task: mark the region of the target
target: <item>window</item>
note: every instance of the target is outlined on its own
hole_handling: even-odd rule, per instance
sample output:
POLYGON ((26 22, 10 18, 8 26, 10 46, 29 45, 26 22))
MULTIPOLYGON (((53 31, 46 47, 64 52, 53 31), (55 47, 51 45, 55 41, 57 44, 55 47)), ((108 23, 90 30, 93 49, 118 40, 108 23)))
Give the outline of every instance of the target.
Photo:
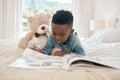
POLYGON ((30 16, 37 14, 41 12, 44 13, 48 13, 52 14, 57 10, 62 9, 71 11, 72 7, 72 0, 22 0, 22 20, 23 30, 23 34, 22 35, 26 34, 27 31, 28 33, 29 29, 27 22, 27 18, 30 16))

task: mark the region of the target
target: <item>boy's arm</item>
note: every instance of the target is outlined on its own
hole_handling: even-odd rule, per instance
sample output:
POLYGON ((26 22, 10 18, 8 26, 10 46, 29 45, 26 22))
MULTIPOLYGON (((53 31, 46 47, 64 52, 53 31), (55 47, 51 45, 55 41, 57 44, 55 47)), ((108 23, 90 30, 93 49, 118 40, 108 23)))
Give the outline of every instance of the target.
POLYGON ((52 34, 48 39, 45 47, 42 51, 44 54, 51 55, 52 50, 54 47, 54 40, 52 36, 52 34))
POLYGON ((76 45, 75 50, 71 53, 74 53, 79 54, 84 56, 85 54, 86 56, 84 49, 83 50, 82 46, 80 46, 76 45))
POLYGON ((79 39, 77 35, 75 35, 75 36, 72 42, 73 42, 72 45, 73 50, 72 53, 74 53, 82 55, 86 55, 84 50, 79 39))

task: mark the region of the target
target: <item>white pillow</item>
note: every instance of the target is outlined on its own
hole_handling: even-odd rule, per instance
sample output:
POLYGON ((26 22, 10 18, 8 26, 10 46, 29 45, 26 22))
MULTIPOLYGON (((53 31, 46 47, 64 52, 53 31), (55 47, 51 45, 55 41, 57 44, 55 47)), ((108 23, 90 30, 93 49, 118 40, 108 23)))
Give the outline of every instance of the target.
POLYGON ((120 42, 120 29, 110 28, 106 28, 101 30, 100 30, 94 33, 90 38, 90 40, 97 42, 103 42, 107 43, 120 42))

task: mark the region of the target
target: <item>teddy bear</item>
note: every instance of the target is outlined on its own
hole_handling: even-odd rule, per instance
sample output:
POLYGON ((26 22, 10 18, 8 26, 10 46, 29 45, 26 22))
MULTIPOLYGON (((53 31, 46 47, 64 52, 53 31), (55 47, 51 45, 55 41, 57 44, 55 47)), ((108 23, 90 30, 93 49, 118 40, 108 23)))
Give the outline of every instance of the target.
POLYGON ((28 42, 32 39, 33 35, 37 32, 38 27, 42 24, 50 25, 51 14, 50 16, 50 14, 40 13, 39 14, 32 16, 31 15, 28 19, 28 22, 30 30, 25 36, 21 38, 18 44, 19 48, 26 49, 24 48, 28 47, 28 42))
POLYGON ((39 26, 36 33, 34 34, 32 39, 28 42, 28 47, 30 47, 35 46, 41 50, 45 47, 47 40, 47 39, 50 35, 49 28, 49 26, 45 24, 43 24, 39 26))

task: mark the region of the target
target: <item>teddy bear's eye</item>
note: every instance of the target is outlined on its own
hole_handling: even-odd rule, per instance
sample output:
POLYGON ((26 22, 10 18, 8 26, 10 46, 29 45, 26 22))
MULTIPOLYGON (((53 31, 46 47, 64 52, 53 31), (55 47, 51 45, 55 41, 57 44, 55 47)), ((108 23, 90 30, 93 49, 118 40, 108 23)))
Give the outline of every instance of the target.
POLYGON ((44 30, 45 30, 45 26, 42 26, 41 29, 44 30))

